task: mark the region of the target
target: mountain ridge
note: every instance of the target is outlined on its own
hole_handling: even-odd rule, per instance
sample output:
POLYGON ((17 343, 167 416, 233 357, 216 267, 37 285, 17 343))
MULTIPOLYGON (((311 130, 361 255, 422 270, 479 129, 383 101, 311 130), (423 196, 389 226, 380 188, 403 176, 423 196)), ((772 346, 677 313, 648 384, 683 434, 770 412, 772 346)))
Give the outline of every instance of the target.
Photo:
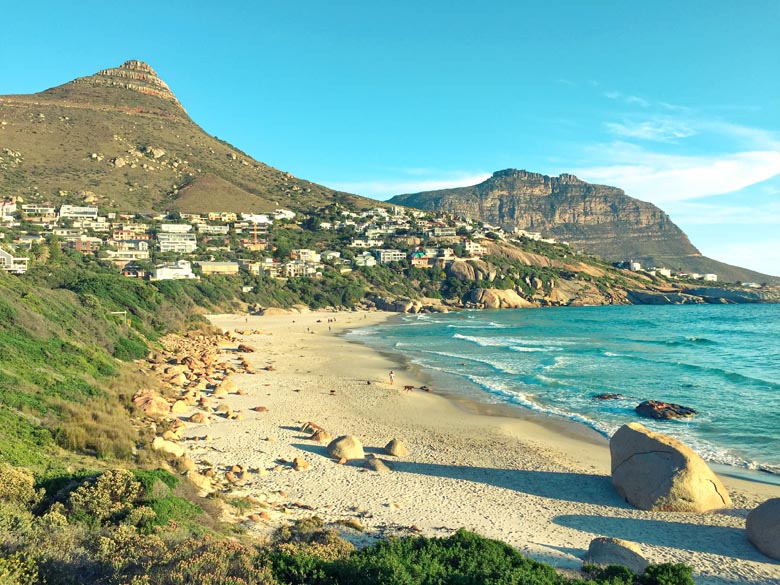
POLYGON ((564 241, 578 249, 614 261, 636 260, 646 266, 665 267, 682 272, 715 273, 722 279, 731 281, 778 280, 773 276, 719 262, 703 256, 665 212, 653 204, 630 197, 620 188, 589 183, 571 174, 562 174, 557 177, 516 169, 506 169, 495 172, 486 180, 476 185, 393 196, 389 203, 477 219, 511 230, 520 229, 564 241))

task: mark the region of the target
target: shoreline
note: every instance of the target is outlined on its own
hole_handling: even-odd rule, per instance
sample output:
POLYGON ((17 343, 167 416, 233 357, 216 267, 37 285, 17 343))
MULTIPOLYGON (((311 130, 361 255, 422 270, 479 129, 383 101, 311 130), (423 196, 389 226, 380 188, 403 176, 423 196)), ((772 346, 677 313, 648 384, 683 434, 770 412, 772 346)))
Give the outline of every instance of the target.
POLYGON ((233 376, 245 395, 225 397, 230 406, 245 416, 240 420, 216 419, 213 424, 188 428, 189 438, 210 434, 212 441, 187 441, 192 459, 223 469, 237 464, 256 470, 235 488, 237 494, 249 495, 270 506, 266 523, 249 523, 251 530, 261 533, 296 518, 317 515, 328 523, 358 522, 366 531, 343 528, 344 536, 360 545, 391 534, 446 535, 462 527, 509 543, 526 555, 564 569, 578 569, 589 541, 598 536, 610 536, 638 542, 650 562, 686 562, 694 567, 698 583, 724 583, 739 580, 780 580, 780 566, 755 550, 744 537, 744 518, 755 505, 777 493, 777 486, 723 476, 735 504, 730 510, 708 514, 644 512, 625 505, 610 487, 607 439, 585 425, 532 413, 521 416, 513 406, 485 404, 444 394, 402 390, 404 385, 423 386, 424 372, 397 354, 388 355, 341 335, 344 331, 385 322, 396 314, 321 311, 267 316, 209 315, 213 324, 226 330, 258 329, 262 334, 239 335, 239 340, 255 348, 255 353, 244 354, 258 373, 233 376), (362 440, 367 452, 385 461, 392 469, 384 474, 365 470, 354 462, 341 466, 328 458, 324 447, 300 432, 301 423, 311 421, 335 435, 354 434, 362 440), (411 454, 401 460, 383 454, 382 448, 392 438, 403 440, 411 454), (296 457, 306 460, 307 470, 296 471, 288 464, 296 457), (259 403, 269 409, 261 414, 250 410, 259 403), (395 384, 390 385, 386 373, 396 369, 395 384), (259 371, 270 362, 274 371, 259 371))
MULTIPOLYGON (((593 424, 578 419, 578 415, 572 414, 567 415, 547 411, 542 408, 532 408, 511 401, 495 400, 495 395, 485 389, 479 384, 450 372, 444 375, 436 369, 431 373, 426 372, 426 366, 415 363, 400 350, 395 355, 391 349, 380 348, 370 344, 365 344, 370 349, 384 355, 390 360, 414 368, 439 388, 446 385, 448 381, 466 385, 468 389, 461 393, 441 391, 438 394, 462 406, 467 412, 495 416, 503 416, 529 421, 589 443, 598 445, 608 449, 610 436, 606 431, 593 424)), ((780 467, 769 464, 758 464, 754 461, 751 467, 747 460, 742 459, 744 465, 733 463, 706 459, 701 455, 707 465, 719 475, 740 481, 780 487, 780 467)), ((653 428, 654 431, 663 433, 663 429, 653 428)), ((639 417, 634 421, 642 423, 643 419, 639 417)), ((395 320, 392 316, 387 321, 395 320)), ((401 319, 395 319, 399 324, 401 319)), ((360 338, 355 341, 361 343, 360 338)), ((683 437, 682 442, 687 443, 683 437)))

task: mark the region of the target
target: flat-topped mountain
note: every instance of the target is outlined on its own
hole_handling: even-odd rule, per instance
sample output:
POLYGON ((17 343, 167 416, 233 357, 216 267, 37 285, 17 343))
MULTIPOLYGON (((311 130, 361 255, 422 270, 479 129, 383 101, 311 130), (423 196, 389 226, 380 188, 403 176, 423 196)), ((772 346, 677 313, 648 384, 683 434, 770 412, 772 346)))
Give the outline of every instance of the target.
POLYGON ((358 207, 377 206, 377 201, 353 196, 301 179, 257 161, 234 147, 204 132, 189 116, 171 89, 148 64, 132 59, 118 67, 106 69, 36 94, 0 96, 0 195, 22 197, 26 201, 47 201, 55 204, 90 202, 119 210, 175 210, 197 212, 212 210, 265 212, 280 207, 302 210, 346 199, 358 207))
POLYGON ((667 214, 653 204, 634 199, 618 188, 587 183, 570 174, 553 177, 521 170, 508 169, 496 172, 488 179, 478 185, 395 196, 388 202, 401 205, 477 219, 511 230, 517 228, 569 243, 576 248, 612 260, 636 260, 646 266, 660 266, 691 272, 718 274, 719 278, 732 281, 773 280, 771 276, 721 263, 702 256, 681 229, 673 223, 667 214))

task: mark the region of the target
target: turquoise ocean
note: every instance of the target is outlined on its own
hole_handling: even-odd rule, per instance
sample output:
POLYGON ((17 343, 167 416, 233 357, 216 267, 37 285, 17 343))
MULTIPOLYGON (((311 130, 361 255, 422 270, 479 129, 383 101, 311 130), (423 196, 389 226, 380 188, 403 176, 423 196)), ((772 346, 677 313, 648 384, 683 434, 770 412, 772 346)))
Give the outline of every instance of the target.
POLYGON ((650 428, 682 440, 710 462, 741 468, 780 473, 780 305, 621 306, 471 311, 442 314, 405 315, 381 325, 351 332, 347 337, 382 351, 398 352, 429 375, 434 390, 480 402, 504 404, 578 422, 609 436, 626 422, 638 421, 650 428), (637 416, 634 406, 649 398, 693 407, 698 414, 691 420, 655 421, 637 416), (625 397, 618 400, 594 400, 594 394, 619 393, 625 397))

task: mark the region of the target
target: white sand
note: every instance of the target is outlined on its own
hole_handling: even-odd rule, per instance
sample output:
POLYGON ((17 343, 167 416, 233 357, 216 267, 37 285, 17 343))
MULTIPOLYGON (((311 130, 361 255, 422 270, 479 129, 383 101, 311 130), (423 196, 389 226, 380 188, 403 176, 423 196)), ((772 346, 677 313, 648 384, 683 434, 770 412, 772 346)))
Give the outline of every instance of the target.
POLYGON ((746 513, 766 498, 780 496, 779 487, 723 477, 735 503, 732 510, 707 514, 660 513, 635 510, 623 502, 610 487, 607 441, 586 429, 541 418, 502 416, 485 406, 459 404, 430 392, 404 391, 403 385, 422 385, 403 364, 336 335, 344 330, 382 322, 392 315, 384 313, 314 312, 257 317, 227 315, 211 316, 212 323, 226 330, 260 329, 264 334, 239 337, 257 352, 245 355, 258 372, 233 377, 247 395, 229 395, 224 401, 244 414, 245 420, 220 419, 207 427, 191 427, 188 436, 212 435, 212 442, 188 441, 192 458, 224 468, 237 464, 257 470, 237 490, 276 504, 267 525, 252 524, 254 531, 315 514, 329 523, 357 518, 366 529, 363 534, 343 529, 351 540, 362 543, 386 534, 446 535, 461 527, 510 543, 525 554, 561 568, 580 569, 581 557, 594 537, 609 536, 637 542, 650 562, 685 562, 695 567, 697 583, 780 582, 780 564, 755 551, 744 535, 746 513), (389 462, 393 470, 384 474, 362 469, 358 464, 340 465, 328 458, 324 444, 314 443, 300 428, 301 421, 313 421, 335 436, 351 434, 360 438, 367 451, 389 462), (401 439, 412 453, 401 460, 382 454, 382 447, 392 438, 401 439), (289 463, 298 456, 311 464, 306 471, 294 471, 289 463), (395 385, 389 385, 388 371, 395 370, 395 385), (268 413, 249 411, 256 406, 268 407, 268 413), (260 369, 273 364, 272 372, 260 369))

